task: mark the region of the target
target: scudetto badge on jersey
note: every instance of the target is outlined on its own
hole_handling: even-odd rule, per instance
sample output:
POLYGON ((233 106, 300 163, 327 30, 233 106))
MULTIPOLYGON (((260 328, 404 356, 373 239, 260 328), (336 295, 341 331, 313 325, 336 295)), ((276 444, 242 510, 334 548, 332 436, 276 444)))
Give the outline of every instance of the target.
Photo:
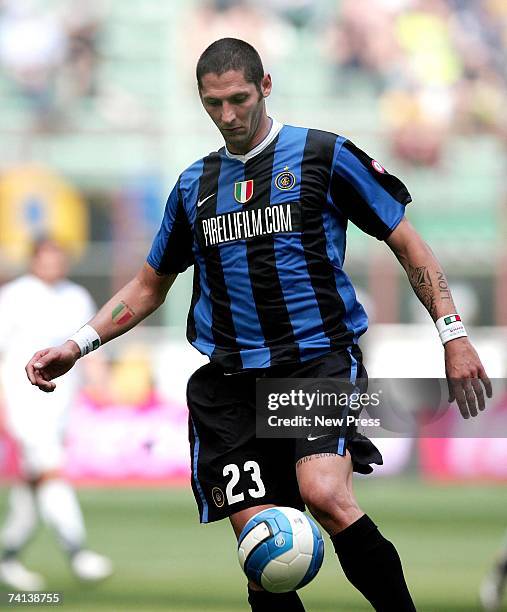
POLYGON ((236 182, 234 186, 234 196, 237 202, 244 204, 250 200, 253 196, 254 180, 246 180, 248 181, 236 182))
POLYGON ((294 174, 288 170, 288 166, 284 170, 275 177, 275 187, 280 190, 289 190, 293 188, 296 183, 296 178, 294 174))

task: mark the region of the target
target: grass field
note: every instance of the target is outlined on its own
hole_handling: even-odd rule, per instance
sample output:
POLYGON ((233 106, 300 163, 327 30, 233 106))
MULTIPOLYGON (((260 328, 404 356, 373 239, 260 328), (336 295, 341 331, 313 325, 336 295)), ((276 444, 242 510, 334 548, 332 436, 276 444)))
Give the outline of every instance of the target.
MULTIPOLYGON (((55 541, 42 529, 23 556, 29 568, 42 572, 48 578, 48 590, 63 592, 64 604, 59 609, 74 611, 121 612, 130 610, 153 612, 162 610, 174 612, 241 612, 249 609, 245 602, 245 584, 237 562, 232 532, 226 522, 205 526, 198 525, 193 500, 188 490, 81 490, 80 495, 88 526, 90 546, 111 556, 115 564, 115 576, 102 584, 84 588, 72 578, 55 541)), ((465 612, 478 610, 477 589, 484 572, 488 569, 507 523, 507 494, 502 486, 454 487, 431 486, 412 480, 366 480, 356 484, 357 495, 362 505, 396 544, 404 562, 407 579, 415 596, 419 612, 465 612)), ((342 575, 332 547, 328 545, 323 568, 315 581, 301 592, 308 612, 356 612, 371 610, 342 575)), ((4 515, 6 490, 0 488, 0 515, 4 515)))

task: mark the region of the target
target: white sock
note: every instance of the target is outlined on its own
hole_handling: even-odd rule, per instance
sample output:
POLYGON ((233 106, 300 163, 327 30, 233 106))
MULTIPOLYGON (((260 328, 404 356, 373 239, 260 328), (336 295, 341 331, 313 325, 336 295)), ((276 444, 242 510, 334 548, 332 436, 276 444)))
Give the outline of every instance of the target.
POLYGON ((72 487, 65 480, 55 479, 44 481, 36 487, 37 502, 41 517, 48 526, 56 533, 60 546, 68 553, 72 554, 82 548, 86 537, 84 523, 78 499, 72 487))
POLYGON ((1 536, 2 546, 5 554, 15 554, 20 551, 31 537, 37 524, 38 519, 33 491, 30 486, 24 483, 13 485, 9 493, 7 516, 2 531, 1 536))

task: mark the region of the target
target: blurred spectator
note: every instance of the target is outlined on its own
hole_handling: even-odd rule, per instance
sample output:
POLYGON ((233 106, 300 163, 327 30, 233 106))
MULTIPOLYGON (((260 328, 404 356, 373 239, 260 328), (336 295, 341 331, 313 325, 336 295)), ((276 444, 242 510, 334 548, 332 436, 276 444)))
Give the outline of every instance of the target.
POLYGON ((73 98, 94 95, 96 89, 95 76, 98 59, 97 45, 101 26, 101 16, 97 7, 91 2, 84 3, 74 0, 67 9, 63 19, 63 23, 67 39, 67 50, 63 70, 65 77, 66 92, 73 98))
POLYGON ((37 128, 50 129, 58 126, 76 98, 94 94, 94 78, 97 61, 96 43, 100 27, 100 14, 93 2, 89 2, 85 5, 79 2, 72 2, 63 13, 50 5, 44 7, 33 0, 4 0, 0 5, 0 65, 7 76, 15 85, 20 93, 31 103, 35 115, 37 128))
POLYGON ((257 4, 281 17, 289 23, 297 28, 305 28, 312 24, 318 13, 320 3, 309 0, 258 0, 257 4))
POLYGON ((399 57, 399 50, 395 38, 391 13, 388 7, 378 0, 344 0, 337 16, 337 20, 330 30, 329 43, 329 51, 339 71, 340 80, 345 75, 359 71, 375 81, 380 88, 384 87, 390 73, 396 70, 399 57))
MULTIPOLYGON (((331 94, 355 96, 366 88, 380 101, 394 154, 409 163, 428 166, 439 164, 450 135, 457 131, 496 134, 507 138, 507 69, 505 61, 507 34, 507 9, 505 0, 342 0, 329 16, 327 4, 301 0, 202 0, 188 4, 190 13, 186 20, 193 27, 185 30, 180 44, 181 58, 191 69, 181 74, 192 74, 199 54, 212 41, 225 36, 240 36, 259 48, 270 71, 288 83, 286 90, 292 92, 289 75, 298 62, 302 36, 310 31, 313 40, 326 40, 325 54, 337 78, 326 81, 338 83, 331 94), (321 36, 321 28, 327 28, 327 37, 321 36)), ((107 5, 97 0, 84 3, 74 0, 59 5, 31 0, 0 0, 0 64, 4 72, 33 107, 39 128, 59 127, 63 118, 70 117, 80 98, 94 96, 96 110, 109 123, 121 127, 138 127, 149 122, 141 103, 126 89, 106 80, 98 89, 96 75, 101 59, 98 48, 107 5)))
MULTIPOLYGON (((247 41, 259 50, 270 72, 276 67, 277 61, 288 55, 294 43, 293 28, 287 23, 278 18, 272 13, 264 11, 257 6, 245 0, 207 0, 198 5, 189 18, 193 26, 190 32, 185 32, 185 53, 184 60, 188 61, 189 68, 186 72, 190 75, 194 74, 197 61, 203 50, 214 41, 226 37, 240 37, 247 41)), ((195 79, 192 75, 192 87, 195 87, 195 79)))
POLYGON ((4 0, 0 17, 0 62, 7 75, 19 88, 20 92, 26 96, 33 104, 35 112, 42 121, 49 121, 54 105, 54 86, 57 69, 62 65, 66 51, 66 38, 54 14, 40 11, 31 0, 4 0))
POLYGON ((507 9, 494 1, 483 0, 479 2, 472 2, 468 0, 451 0, 459 8, 454 17, 454 39, 463 63, 463 78, 456 91, 457 105, 457 123, 462 131, 482 131, 495 132, 499 131, 505 135, 505 116, 507 73, 505 44, 507 40, 507 9))
POLYGON ((381 94, 381 108, 389 130, 394 154, 411 163, 429 166, 439 163, 449 135, 455 131, 476 131, 493 133, 504 137, 507 133, 504 109, 507 103, 507 71, 505 61, 505 50, 507 38, 507 11, 505 2, 490 0, 344 0, 329 33, 329 49, 338 71, 342 91, 348 92, 348 77, 363 73, 369 83, 374 83, 381 94))

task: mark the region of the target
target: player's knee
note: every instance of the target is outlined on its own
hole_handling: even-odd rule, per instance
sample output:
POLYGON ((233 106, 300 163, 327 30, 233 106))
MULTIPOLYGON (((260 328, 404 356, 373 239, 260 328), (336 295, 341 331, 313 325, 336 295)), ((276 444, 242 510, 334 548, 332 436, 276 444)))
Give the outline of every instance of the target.
POLYGON ((337 488, 335 484, 330 484, 323 483, 319 484, 314 484, 306 490, 302 490, 301 494, 305 503, 311 512, 320 523, 327 523, 331 520, 334 525, 349 525, 351 517, 355 516, 359 510, 357 503, 352 495, 345 486, 337 488))

